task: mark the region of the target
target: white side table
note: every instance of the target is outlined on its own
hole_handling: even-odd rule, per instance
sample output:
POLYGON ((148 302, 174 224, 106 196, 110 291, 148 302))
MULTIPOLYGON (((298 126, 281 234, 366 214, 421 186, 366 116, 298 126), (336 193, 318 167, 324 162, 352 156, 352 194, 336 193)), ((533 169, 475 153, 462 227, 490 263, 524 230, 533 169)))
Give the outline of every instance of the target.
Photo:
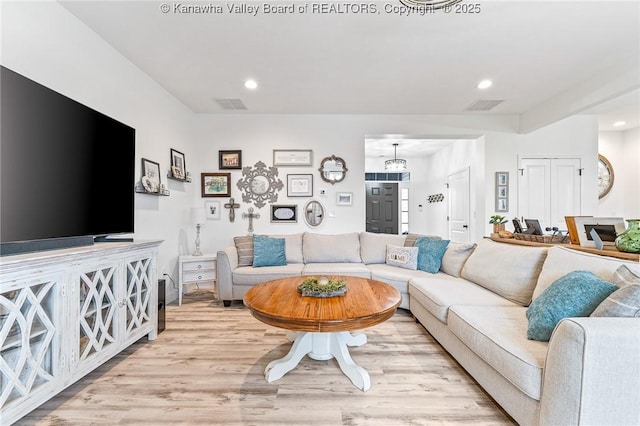
POLYGON ((183 285, 190 284, 213 283, 215 289, 217 264, 215 255, 204 254, 200 256, 187 255, 179 256, 179 305, 182 305, 183 289, 183 285))

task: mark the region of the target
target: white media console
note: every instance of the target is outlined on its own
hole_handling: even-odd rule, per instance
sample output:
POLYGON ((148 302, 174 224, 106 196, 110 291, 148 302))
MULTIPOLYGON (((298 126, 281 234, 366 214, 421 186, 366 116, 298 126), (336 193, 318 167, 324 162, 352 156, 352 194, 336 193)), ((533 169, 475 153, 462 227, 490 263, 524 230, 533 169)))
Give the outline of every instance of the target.
POLYGON ((3 425, 12 424, 144 336, 151 340, 156 338, 158 313, 156 260, 158 247, 162 241, 125 242, 98 243, 91 246, 0 257, 0 418, 3 425))

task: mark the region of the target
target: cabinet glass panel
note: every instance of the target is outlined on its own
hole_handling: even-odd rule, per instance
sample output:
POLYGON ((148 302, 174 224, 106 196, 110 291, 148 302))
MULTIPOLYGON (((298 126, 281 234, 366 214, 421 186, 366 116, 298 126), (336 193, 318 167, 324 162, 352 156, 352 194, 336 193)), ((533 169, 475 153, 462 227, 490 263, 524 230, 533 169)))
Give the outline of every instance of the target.
POLYGON ((114 315, 117 304, 114 292, 115 279, 114 275, 116 268, 111 267, 80 274, 80 286, 79 359, 83 360, 113 344, 116 342, 114 323, 114 315))
POLYGON ((46 281, 15 290, 2 292, 0 296, 0 408, 20 398, 28 396, 40 387, 54 381, 54 358, 55 350, 53 340, 56 330, 55 320, 56 286, 55 281, 46 281))
POLYGON ((127 334, 135 331, 150 322, 151 307, 151 303, 150 299, 151 295, 150 287, 151 283, 151 259, 147 258, 130 262, 127 263, 127 282, 126 330, 127 334))

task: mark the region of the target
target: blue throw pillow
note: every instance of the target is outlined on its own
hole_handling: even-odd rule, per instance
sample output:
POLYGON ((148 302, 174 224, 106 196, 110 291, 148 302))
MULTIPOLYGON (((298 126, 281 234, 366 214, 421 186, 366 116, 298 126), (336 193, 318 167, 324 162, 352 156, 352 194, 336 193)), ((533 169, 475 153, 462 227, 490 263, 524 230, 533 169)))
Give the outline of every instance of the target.
POLYGON ((589 271, 574 271, 555 281, 538 297, 531 303, 526 312, 528 322, 527 336, 528 340, 548 341, 555 327, 563 318, 576 317, 587 317, 612 293, 619 288, 614 285, 601 279, 589 271))
POLYGON ((287 264, 285 250, 285 238, 273 238, 261 235, 254 235, 253 239, 254 248, 253 267, 273 266, 282 266, 287 264))
POLYGON ((438 239, 426 237, 421 237, 416 240, 415 246, 419 248, 417 263, 417 269, 435 274, 439 271, 444 254, 450 241, 448 240, 438 239))

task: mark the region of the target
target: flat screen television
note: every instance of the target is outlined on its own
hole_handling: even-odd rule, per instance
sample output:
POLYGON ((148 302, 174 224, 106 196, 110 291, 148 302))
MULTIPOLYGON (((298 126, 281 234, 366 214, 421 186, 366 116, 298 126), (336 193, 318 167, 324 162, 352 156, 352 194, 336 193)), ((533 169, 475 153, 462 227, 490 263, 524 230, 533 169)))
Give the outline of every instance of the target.
POLYGON ((134 232, 135 129, 33 81, 5 67, 0 68, 0 255, 4 255, 93 244, 94 238, 134 232))

